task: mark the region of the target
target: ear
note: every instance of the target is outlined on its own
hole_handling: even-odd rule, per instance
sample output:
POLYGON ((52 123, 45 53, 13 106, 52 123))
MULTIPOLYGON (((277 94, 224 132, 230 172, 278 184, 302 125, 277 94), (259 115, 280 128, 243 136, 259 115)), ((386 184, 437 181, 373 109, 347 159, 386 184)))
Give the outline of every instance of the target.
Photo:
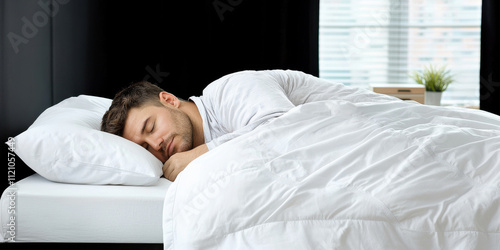
POLYGON ((166 106, 168 105, 172 105, 177 108, 178 108, 180 104, 180 100, 177 97, 170 93, 162 91, 162 92, 159 93, 160 102, 164 105, 166 106))

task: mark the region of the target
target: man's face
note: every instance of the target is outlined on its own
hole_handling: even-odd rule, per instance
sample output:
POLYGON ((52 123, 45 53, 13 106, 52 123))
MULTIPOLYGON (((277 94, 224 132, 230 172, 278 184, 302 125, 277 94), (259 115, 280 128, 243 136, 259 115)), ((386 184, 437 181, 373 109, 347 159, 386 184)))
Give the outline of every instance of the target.
POLYGON ((164 163, 172 155, 176 153, 186 151, 192 149, 193 145, 193 129, 192 124, 188 116, 178 108, 168 104, 161 106, 147 104, 142 107, 130 109, 125 123, 123 137, 136 143, 142 146, 152 153, 157 158, 164 163))

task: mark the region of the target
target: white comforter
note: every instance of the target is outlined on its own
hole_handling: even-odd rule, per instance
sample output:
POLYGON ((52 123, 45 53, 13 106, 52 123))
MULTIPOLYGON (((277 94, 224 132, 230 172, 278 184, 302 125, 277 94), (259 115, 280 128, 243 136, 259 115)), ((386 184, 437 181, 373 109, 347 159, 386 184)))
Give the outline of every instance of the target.
POLYGON ((245 135, 223 144, 192 162, 178 177, 167 192, 164 207, 163 229, 165 249, 427 249, 500 249, 500 117, 485 112, 461 108, 450 108, 421 105, 413 102, 392 101, 376 102, 323 101, 303 105, 245 135))

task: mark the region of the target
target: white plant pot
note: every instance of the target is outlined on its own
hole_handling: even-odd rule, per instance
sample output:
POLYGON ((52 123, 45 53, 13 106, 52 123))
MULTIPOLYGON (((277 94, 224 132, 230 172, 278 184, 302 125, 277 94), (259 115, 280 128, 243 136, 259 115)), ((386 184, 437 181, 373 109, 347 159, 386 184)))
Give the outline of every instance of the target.
POLYGON ((426 91, 425 94, 425 104, 427 105, 431 105, 440 106, 441 102, 441 100, 442 92, 426 91))

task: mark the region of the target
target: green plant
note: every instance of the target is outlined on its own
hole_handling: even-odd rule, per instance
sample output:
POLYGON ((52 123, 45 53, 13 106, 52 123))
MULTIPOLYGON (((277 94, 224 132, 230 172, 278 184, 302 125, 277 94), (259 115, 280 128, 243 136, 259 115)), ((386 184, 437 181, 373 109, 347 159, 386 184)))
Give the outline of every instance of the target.
POLYGON ((428 65, 430 66, 424 68, 423 72, 414 71, 410 76, 416 83, 421 84, 425 86, 426 91, 441 92, 445 91, 448 87, 454 80, 452 75, 450 74, 450 70, 446 70, 446 65, 438 68, 432 65, 428 65))

